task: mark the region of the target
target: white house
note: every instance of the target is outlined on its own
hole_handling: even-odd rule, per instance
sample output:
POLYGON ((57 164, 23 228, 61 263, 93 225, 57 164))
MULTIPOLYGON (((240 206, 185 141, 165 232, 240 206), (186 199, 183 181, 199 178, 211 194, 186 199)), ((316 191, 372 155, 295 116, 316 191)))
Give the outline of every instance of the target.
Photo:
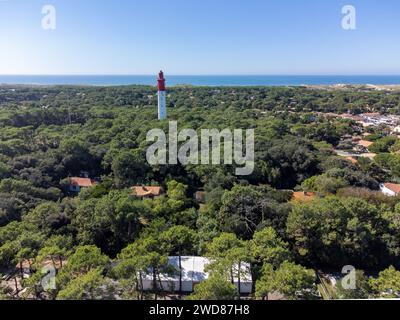
POLYGON ((400 184, 388 183, 384 183, 380 185, 381 192, 384 194, 388 196, 396 196, 400 194, 400 184))
MULTIPOLYGON (((208 278, 208 274, 205 270, 206 266, 210 263, 209 259, 203 257, 187 256, 181 256, 182 274, 182 290, 179 290, 179 257, 175 256, 168 257, 168 268, 171 267, 171 269, 176 271, 171 274, 160 274, 160 281, 156 281, 160 290, 167 292, 181 291, 188 293, 193 292, 195 286, 208 278), (160 287, 160 283, 161 281, 161 289, 160 287)), ((252 279, 250 271, 250 264, 243 262, 241 266, 242 273, 240 277, 240 293, 245 294, 250 294, 252 291, 252 279)), ((148 291, 153 289, 153 276, 150 269, 150 272, 143 277, 143 290, 148 291)), ((238 277, 234 277, 234 284, 238 287, 238 277)))

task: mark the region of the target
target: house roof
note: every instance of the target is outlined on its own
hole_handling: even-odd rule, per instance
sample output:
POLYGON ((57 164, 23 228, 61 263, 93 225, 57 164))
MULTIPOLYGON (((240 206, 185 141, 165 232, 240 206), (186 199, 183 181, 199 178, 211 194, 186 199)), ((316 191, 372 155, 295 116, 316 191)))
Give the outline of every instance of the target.
POLYGON ((162 188, 158 186, 135 186, 131 188, 133 192, 133 195, 140 197, 153 196, 158 196, 162 194, 162 188))
POLYGON ((356 121, 361 121, 364 119, 360 116, 354 115, 344 114, 342 114, 339 116, 345 119, 350 119, 356 121))
POLYGON ((381 116, 380 113, 365 113, 363 114, 362 115, 362 116, 371 117, 377 117, 381 116))
POLYGON ((69 178, 71 185, 75 185, 81 187, 90 187, 94 185, 94 183, 91 179, 87 178, 75 177, 71 177, 69 178))
POLYGON ((19 269, 20 268, 22 267, 24 269, 28 269, 34 262, 34 260, 32 259, 26 259, 24 260, 23 260, 18 263, 17 263, 15 267, 19 269))
POLYGON ((357 164, 358 162, 358 160, 353 157, 350 156, 345 158, 348 160, 353 164, 357 164))
POLYGON ((205 201, 205 198, 206 192, 202 190, 197 191, 194 195, 194 196, 196 200, 196 201, 203 202, 205 201))
POLYGON ((355 136, 353 137, 352 135, 351 139, 352 137, 352 141, 357 142, 363 139, 362 138, 361 136, 355 136))
POLYGON ((374 153, 364 153, 360 154, 360 157, 374 159, 372 158, 376 157, 376 154, 374 153))
POLYGON ((303 202, 307 202, 311 201, 315 198, 316 194, 312 192, 306 192, 301 191, 297 192, 293 192, 292 201, 303 202))
POLYGON ((370 147, 373 143, 373 142, 365 140, 360 140, 359 142, 358 140, 358 145, 360 145, 366 148, 370 147))
MULTIPOLYGON (((24 259, 26 260, 22 260, 19 264, 18 262, 15 267, 18 269, 20 269, 22 265, 23 270, 24 269, 27 269, 31 267, 35 262, 34 259, 24 259)), ((40 264, 42 268, 53 266, 53 260, 49 259, 45 259, 45 260, 40 263, 42 264, 40 264)), ((61 268, 61 264, 59 259, 57 258, 55 259, 54 260, 54 265, 57 269, 61 268)), ((62 259, 62 263, 63 265, 67 264, 67 259, 63 258, 62 259)))
POLYGON ((397 194, 399 194, 400 192, 400 184, 388 183, 384 183, 383 186, 397 194))

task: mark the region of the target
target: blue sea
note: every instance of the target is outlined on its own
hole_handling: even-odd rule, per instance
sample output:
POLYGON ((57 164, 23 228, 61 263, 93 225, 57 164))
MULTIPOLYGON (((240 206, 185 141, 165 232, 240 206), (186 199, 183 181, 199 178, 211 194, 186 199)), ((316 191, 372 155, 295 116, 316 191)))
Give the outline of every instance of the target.
MULTIPOLYGON (((184 85, 203 86, 289 86, 312 85, 354 84, 370 84, 379 85, 400 84, 400 75, 380 76, 369 75, 355 76, 348 75, 322 76, 324 75, 304 76, 298 75, 292 76, 288 75, 284 76, 276 75, 209 75, 166 75, 167 83, 168 86, 184 85)), ((155 85, 157 76, 149 75, 50 75, 0 75, 0 84, 24 84, 47 85, 85 85, 106 86, 129 85, 155 85)))

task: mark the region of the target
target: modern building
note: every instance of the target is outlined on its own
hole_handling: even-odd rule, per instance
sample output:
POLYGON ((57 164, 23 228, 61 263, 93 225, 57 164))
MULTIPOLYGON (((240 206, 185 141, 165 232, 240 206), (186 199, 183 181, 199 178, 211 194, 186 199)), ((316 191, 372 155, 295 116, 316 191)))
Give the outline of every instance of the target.
POLYGON ((167 118, 166 99, 166 91, 165 80, 164 76, 163 71, 159 71, 158 84, 158 119, 160 120, 164 120, 167 118))
MULTIPOLYGON (((188 256, 181 256, 182 276, 182 289, 179 288, 180 281, 179 264, 179 256, 172 256, 168 258, 168 269, 173 270, 173 272, 159 274, 161 276, 157 280, 158 289, 167 292, 180 292, 190 293, 194 291, 195 286, 208 278, 209 274, 205 271, 206 267, 210 262, 210 260, 204 257, 188 256)), ((251 294, 253 286, 251 273, 250 272, 250 264, 244 262, 241 264, 240 289, 240 293, 245 294, 251 294)), ((148 291, 153 289, 153 276, 150 269, 143 279, 143 290, 148 291)), ((237 275, 234 279, 234 283, 238 288, 239 284, 237 275)))

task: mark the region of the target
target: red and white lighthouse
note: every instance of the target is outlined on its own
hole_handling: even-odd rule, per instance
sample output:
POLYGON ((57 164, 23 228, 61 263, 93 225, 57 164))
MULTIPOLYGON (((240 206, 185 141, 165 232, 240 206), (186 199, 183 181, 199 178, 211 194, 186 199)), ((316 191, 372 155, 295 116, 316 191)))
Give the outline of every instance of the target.
POLYGON ((162 71, 159 72, 158 83, 158 118, 159 120, 163 120, 167 118, 166 99, 166 93, 165 80, 164 75, 162 71))

